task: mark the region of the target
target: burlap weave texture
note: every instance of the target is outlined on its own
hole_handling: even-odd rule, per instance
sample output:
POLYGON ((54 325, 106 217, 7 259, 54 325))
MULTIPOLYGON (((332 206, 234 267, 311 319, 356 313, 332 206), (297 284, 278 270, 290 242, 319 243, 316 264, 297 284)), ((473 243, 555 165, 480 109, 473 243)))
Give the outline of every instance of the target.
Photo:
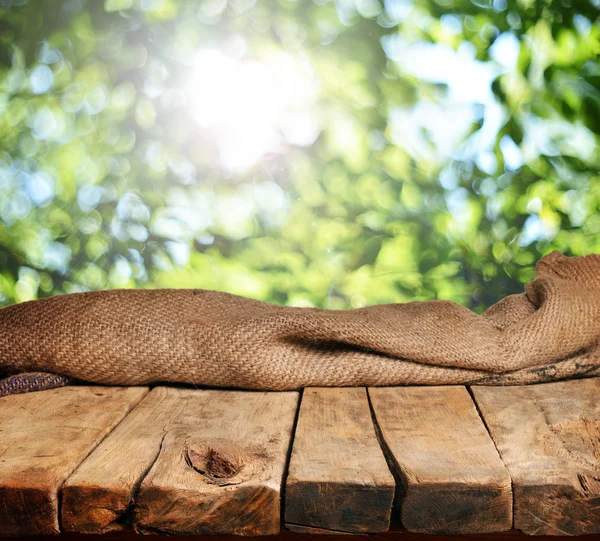
POLYGON ((208 386, 271 390, 296 389, 309 386, 373 386, 411 384, 523 384, 600 374, 600 255, 568 258, 555 251, 538 261, 535 279, 526 285, 525 293, 507 297, 480 315, 448 300, 381 305, 345 311, 277 306, 220 292, 187 289, 137 290, 116 290, 64 295, 15 305, 0 310, 0 372, 47 372, 103 384, 135 385, 156 382, 177 382, 208 386))

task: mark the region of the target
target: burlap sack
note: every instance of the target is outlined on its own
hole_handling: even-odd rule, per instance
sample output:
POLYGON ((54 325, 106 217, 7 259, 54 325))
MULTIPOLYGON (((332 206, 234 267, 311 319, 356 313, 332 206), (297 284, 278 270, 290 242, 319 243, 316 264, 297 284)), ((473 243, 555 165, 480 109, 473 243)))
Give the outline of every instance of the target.
POLYGON ((115 290, 58 296, 0 309, 0 370, 15 372, 41 371, 104 384, 133 385, 155 382, 177 382, 206 386, 275 390, 297 389, 308 386, 374 386, 408 384, 524 384, 600 374, 600 254, 570 259, 554 251, 538 262, 535 280, 526 284, 525 293, 507 297, 480 315, 449 301, 436 301, 381 305, 346 311, 282 307, 220 292, 200 290, 115 290))

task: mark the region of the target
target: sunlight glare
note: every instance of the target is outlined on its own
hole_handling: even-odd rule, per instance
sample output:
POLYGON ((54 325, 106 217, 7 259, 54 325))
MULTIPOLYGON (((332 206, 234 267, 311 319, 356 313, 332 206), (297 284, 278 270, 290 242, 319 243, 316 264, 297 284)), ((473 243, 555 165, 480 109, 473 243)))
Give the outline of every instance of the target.
POLYGON ((208 49, 198 53, 194 66, 193 76, 188 88, 192 116, 196 123, 214 139, 218 147, 221 164, 230 171, 244 171, 257 163, 265 154, 284 152, 288 145, 311 145, 320 134, 320 125, 314 110, 318 86, 314 72, 308 61, 283 52, 273 54, 264 62, 238 60, 218 50, 208 49))

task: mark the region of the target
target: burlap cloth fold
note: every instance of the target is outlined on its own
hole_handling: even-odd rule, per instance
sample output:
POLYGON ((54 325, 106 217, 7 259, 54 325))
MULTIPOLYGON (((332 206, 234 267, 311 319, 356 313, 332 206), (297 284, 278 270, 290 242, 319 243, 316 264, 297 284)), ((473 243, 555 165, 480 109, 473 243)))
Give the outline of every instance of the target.
POLYGON ((538 261, 535 279, 525 285, 525 293, 507 297, 480 315, 448 300, 381 305, 346 311, 283 307, 220 292, 200 290, 115 290, 66 295, 11 306, 0 310, 0 369, 10 373, 40 371, 103 384, 134 385, 155 382, 177 382, 208 386, 271 390, 297 389, 308 386, 372 386, 410 384, 524 384, 600 374, 600 255, 568 258, 555 251, 538 261))

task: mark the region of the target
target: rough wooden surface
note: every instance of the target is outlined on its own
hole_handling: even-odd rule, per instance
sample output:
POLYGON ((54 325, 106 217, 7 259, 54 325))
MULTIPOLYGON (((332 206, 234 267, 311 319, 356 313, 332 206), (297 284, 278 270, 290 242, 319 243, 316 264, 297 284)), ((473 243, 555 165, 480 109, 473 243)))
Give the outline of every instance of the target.
POLYGON ((406 529, 414 532, 460 534, 508 531, 512 524, 511 479, 494 446, 467 390, 458 386, 441 387, 416 387, 370 388, 369 393, 377 423, 401 480, 400 501, 401 522, 406 529))
MULTIPOLYGON (((332 537, 331 535, 315 537, 324 541, 357 541, 361 540, 370 541, 561 541, 598 541, 598 536, 584 536, 576 538, 564 536, 559 537, 553 536, 528 536, 516 530, 493 534, 482 534, 468 537, 457 535, 434 535, 413 533, 397 528, 393 528, 388 532, 376 534, 347 534, 341 533, 332 537)), ((145 540, 130 530, 118 530, 100 534, 85 534, 67 533, 60 536, 35 536, 27 538, 27 541, 141 541, 145 540)), ((311 541, 315 539, 314 535, 306 534, 320 534, 324 532, 296 532, 283 530, 276 536, 261 536, 252 538, 252 541, 311 541)), ((213 536, 171 536, 168 541, 240 541, 240 537, 232 535, 217 535, 213 536)), ((6 541, 23 541, 23 538, 6 538, 6 541)))
MULTIPOLYGON (((133 526, 142 533, 203 534, 276 534, 281 528, 281 502, 285 503, 286 538, 311 534, 339 534, 358 531, 356 523, 387 524, 394 483, 381 456, 385 452, 396 476, 404 526, 415 532, 478 533, 477 539, 507 539, 518 534, 484 534, 480 532, 506 530, 510 524, 511 495, 509 478, 467 392, 463 387, 400 387, 384 389, 306 389, 293 448, 293 456, 287 495, 281 488, 299 394, 198 390, 158 387, 149 394, 146 388, 73 387, 0 398, 0 537, 55 534, 60 529, 81 532, 107 531, 107 537, 129 533, 115 529, 133 526), (296 506, 304 516, 287 515, 294 505, 294 490, 320 486, 296 506), (377 442, 368 403, 368 394, 385 443, 383 452, 377 442), (319 473, 305 485, 295 479, 301 471, 319 473), (373 481, 383 471, 388 477, 382 484, 373 481), (319 475, 330 480, 319 485, 319 475)), ((600 533, 600 378, 520 387, 472 387, 472 391, 514 483, 514 525, 525 533, 558 535, 600 533)), ((410 538, 422 534, 396 530, 380 536, 410 538)), ((372 524, 365 531, 384 529, 372 524)))
POLYGON ((289 528, 302 531, 324 529, 336 532, 379 532, 388 530, 395 487, 395 482, 377 440, 365 388, 309 388, 304 390, 292 452, 286 486, 285 522, 289 528))
POLYGON ((86 387, 75 386, 0 398, 0 536, 14 536, 52 534, 59 533, 58 492, 64 481, 89 453, 123 418, 128 412, 148 392, 148 388, 86 387))
POLYGON ((173 421, 185 406, 191 395, 186 391, 162 386, 153 389, 77 469, 63 485, 63 496, 61 509, 62 527, 65 531, 88 533, 99 533, 129 527, 130 509, 139 485, 158 455, 163 438, 173 421))
POLYGON ((514 526, 527 534, 571 535, 600 533, 600 379, 595 378, 520 387, 473 387, 473 393, 499 451, 512 476, 514 485, 514 526))
POLYGON ((158 457, 140 487, 134 512, 134 528, 141 533, 198 534, 231 534, 246 535, 275 534, 280 531, 281 487, 299 395, 295 392, 182 391, 183 402, 166 429, 158 457))

